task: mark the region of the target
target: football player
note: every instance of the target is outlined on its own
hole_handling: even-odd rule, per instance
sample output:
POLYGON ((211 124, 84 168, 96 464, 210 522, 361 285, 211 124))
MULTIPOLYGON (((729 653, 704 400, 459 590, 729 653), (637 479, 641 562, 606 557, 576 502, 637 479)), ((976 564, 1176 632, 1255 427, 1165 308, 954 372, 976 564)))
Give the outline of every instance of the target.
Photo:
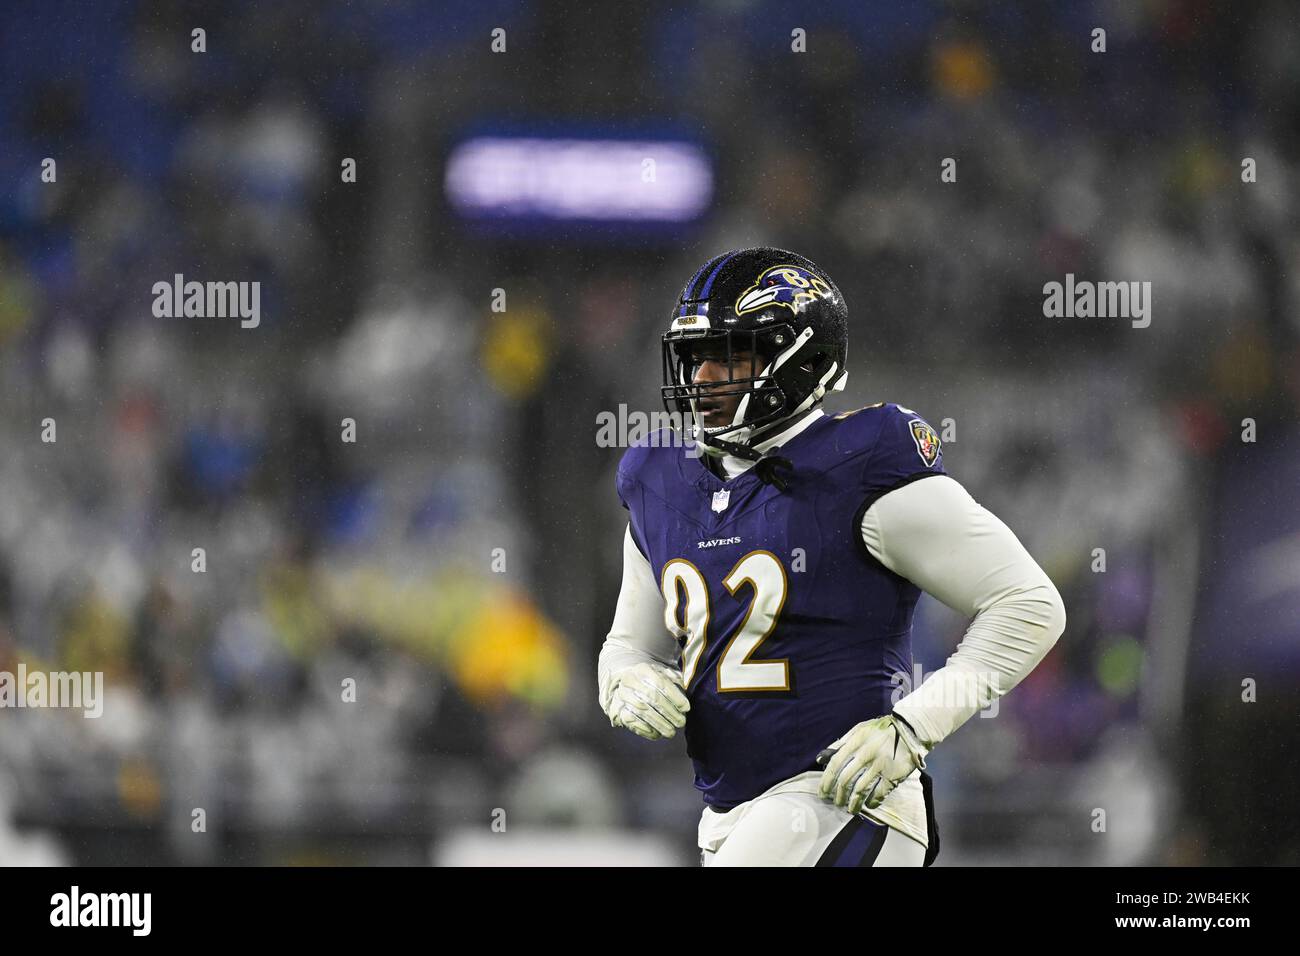
POLYGON ((617 472, 617 491, 630 517, 624 540, 624 575, 613 624, 598 658, 599 702, 612 724, 653 740, 683 732, 705 806, 697 833, 704 865, 929 865, 939 848, 925 758, 955 729, 1018 683, 1054 645, 1066 621, 1057 589, 1009 529, 945 473, 940 439, 922 416, 897 404, 881 403, 831 417, 820 409, 826 394, 845 387, 848 312, 842 295, 826 273, 801 255, 774 248, 749 248, 711 258, 685 285, 663 338, 664 403, 686 423, 703 456, 659 437, 626 451, 617 472), (921 590, 973 619, 946 665, 912 689, 911 621, 921 590))

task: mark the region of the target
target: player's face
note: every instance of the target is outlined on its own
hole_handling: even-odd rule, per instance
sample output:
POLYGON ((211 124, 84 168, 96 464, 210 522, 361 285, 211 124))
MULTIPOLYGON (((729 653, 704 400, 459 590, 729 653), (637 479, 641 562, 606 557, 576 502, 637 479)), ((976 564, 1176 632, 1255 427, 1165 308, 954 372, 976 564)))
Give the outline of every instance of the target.
MULTIPOLYGON (((722 349, 701 349, 695 356, 696 362, 692 382, 698 385, 722 383, 756 376, 761 369, 763 361, 759 355, 752 351, 732 349, 729 368, 726 350, 722 349)), ((733 390, 699 399, 697 408, 704 425, 708 427, 719 427, 731 424, 740 401, 747 392, 747 386, 738 386, 733 390)))

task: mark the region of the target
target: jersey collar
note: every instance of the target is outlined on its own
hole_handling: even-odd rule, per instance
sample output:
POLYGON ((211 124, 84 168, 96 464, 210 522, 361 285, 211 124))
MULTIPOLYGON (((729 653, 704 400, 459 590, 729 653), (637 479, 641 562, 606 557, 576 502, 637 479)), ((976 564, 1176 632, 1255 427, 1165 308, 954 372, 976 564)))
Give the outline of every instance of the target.
MULTIPOLYGON (((813 410, 798 421, 777 434, 754 445, 754 450, 760 454, 784 444, 800 434, 820 418, 824 417, 824 412, 818 408, 813 410)), ((755 462, 730 455, 726 455, 721 458, 720 464, 728 481, 751 469, 755 462)))

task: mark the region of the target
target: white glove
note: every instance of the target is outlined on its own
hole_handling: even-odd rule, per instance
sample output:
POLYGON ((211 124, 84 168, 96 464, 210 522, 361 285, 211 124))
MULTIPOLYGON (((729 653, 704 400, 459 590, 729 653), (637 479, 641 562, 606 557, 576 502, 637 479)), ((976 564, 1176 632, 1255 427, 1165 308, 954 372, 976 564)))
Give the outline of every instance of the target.
POLYGON ((858 724, 831 745, 836 751, 826 764, 820 784, 820 794, 855 816, 865 808, 875 809, 898 784, 916 770, 925 768, 925 757, 929 752, 912 730, 901 718, 891 714, 858 724))
POLYGON ((674 737, 677 729, 685 726, 690 703, 683 690, 682 678, 679 669, 655 662, 646 661, 638 663, 618 672, 611 680, 608 699, 604 708, 612 726, 623 727, 647 739, 654 740, 674 737))

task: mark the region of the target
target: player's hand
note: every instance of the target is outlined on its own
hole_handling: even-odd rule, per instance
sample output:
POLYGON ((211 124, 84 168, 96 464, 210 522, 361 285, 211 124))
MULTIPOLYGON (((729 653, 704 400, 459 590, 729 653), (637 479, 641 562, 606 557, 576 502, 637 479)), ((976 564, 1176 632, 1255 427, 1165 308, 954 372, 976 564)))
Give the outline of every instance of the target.
POLYGON ((856 816, 863 808, 875 809, 895 787, 917 769, 924 769, 927 750, 905 722, 891 714, 858 724, 831 745, 835 751, 825 766, 820 786, 821 795, 856 816))
POLYGON ((606 712, 612 726, 623 727, 647 739, 654 740, 674 737, 677 729, 685 726, 690 703, 683 690, 681 674, 678 669, 654 662, 643 662, 634 665, 621 672, 614 678, 606 712))

